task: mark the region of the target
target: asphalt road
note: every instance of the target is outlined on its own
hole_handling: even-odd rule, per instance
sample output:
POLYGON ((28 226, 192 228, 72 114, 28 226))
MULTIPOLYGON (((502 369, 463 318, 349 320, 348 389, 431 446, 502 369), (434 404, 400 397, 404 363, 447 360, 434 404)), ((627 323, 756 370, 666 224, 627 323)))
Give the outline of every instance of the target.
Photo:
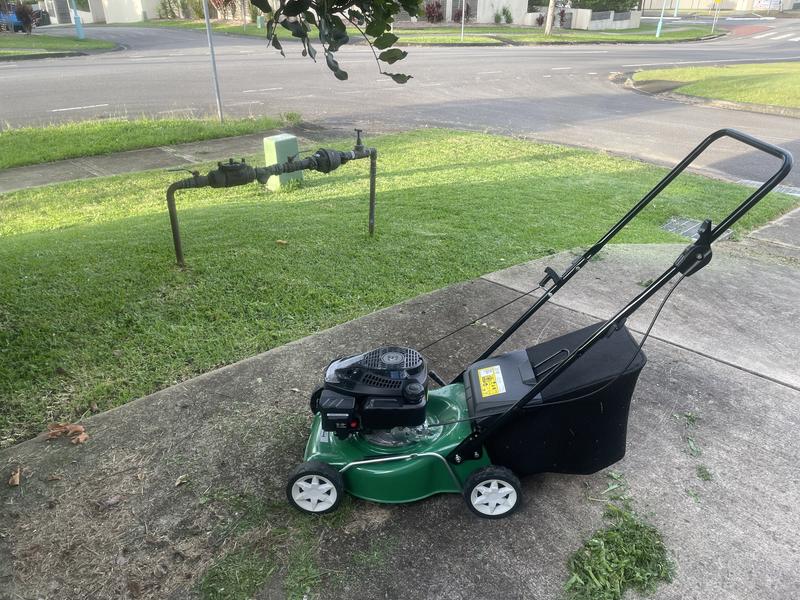
MULTIPOLYGON (((792 118, 689 105, 628 91, 609 81, 610 74, 668 65, 800 60, 800 20, 782 19, 770 21, 742 21, 725 23, 735 31, 724 38, 705 42, 658 45, 593 45, 483 48, 479 47, 411 48, 400 70, 415 77, 403 87, 380 75, 367 47, 349 47, 338 53, 339 63, 351 74, 348 82, 337 82, 324 66, 301 56, 297 44, 287 44, 287 58, 266 47, 263 40, 224 35, 216 36, 217 57, 225 115, 274 114, 296 110, 308 121, 336 127, 361 127, 372 133, 400 128, 444 126, 492 131, 593 148, 667 164, 676 162, 709 133, 721 127, 734 127, 790 149, 800 158, 800 121, 792 118)), ((83 57, 0 63, 0 101, 3 122, 11 126, 67 120, 126 115, 215 114, 206 38, 203 31, 114 27, 87 27, 91 37, 113 40, 126 47, 122 51, 83 57)), ((764 180, 773 161, 723 141, 697 163, 707 173, 737 179, 764 180)), ((787 184, 800 187, 800 168, 790 175, 787 184)))

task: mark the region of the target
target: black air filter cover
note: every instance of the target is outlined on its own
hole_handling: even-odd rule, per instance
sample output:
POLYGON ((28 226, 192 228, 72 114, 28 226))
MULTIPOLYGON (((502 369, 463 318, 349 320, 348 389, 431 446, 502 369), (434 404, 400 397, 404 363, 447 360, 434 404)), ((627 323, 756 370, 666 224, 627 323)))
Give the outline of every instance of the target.
POLYGON ((427 367, 421 354, 414 349, 394 346, 387 346, 375 349, 366 353, 349 357, 335 361, 329 365, 325 377, 325 388, 358 395, 383 397, 388 396, 394 397, 402 395, 409 384, 415 383, 427 387, 427 367))
MULTIPOLYGON (((329 394, 341 395, 354 398, 353 414, 348 414, 349 423, 358 421, 358 428, 367 430, 388 429, 399 426, 417 426, 425 422, 425 415, 428 373, 424 358, 418 351, 408 348, 387 345, 361 354, 337 360, 331 363, 326 370, 322 395, 329 394)), ((320 410, 323 414, 323 429, 332 430, 334 420, 326 417, 326 410, 319 404, 320 410)))

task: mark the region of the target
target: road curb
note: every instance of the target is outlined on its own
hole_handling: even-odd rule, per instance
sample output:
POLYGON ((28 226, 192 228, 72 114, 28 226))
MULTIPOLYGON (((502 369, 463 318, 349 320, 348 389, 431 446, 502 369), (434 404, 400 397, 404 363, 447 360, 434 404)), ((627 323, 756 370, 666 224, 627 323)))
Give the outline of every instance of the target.
POLYGON ((29 60, 33 60, 49 58, 74 57, 75 56, 87 56, 88 54, 84 52, 74 51, 67 52, 49 52, 14 55, 6 55, 0 56, 0 62, 7 62, 29 60))
POLYGON ((27 60, 33 60, 49 58, 57 58, 83 56, 87 56, 119 51, 125 48, 118 44, 114 48, 102 49, 98 49, 90 51, 70 51, 48 52, 13 55, 0 55, 0 62, 9 62, 27 60))
POLYGON ((610 80, 634 92, 692 105, 705 106, 724 109, 773 115, 800 119, 800 109, 795 108, 739 102, 698 97, 673 91, 677 87, 684 86, 684 82, 654 82, 663 84, 664 89, 647 90, 633 80, 634 71, 614 74, 610 80))

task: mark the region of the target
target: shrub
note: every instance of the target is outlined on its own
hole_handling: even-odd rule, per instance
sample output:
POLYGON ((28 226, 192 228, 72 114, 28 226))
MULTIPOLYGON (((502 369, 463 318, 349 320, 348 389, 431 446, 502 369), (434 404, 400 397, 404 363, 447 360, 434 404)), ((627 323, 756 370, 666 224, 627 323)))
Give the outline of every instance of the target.
POLYGON ((203 0, 186 0, 193 19, 204 19, 203 0))
POLYGON ((541 27, 542 26, 543 26, 545 20, 545 16, 544 15, 540 13, 537 17, 536 20, 536 24, 541 27))
POLYGON ((608 11, 623 12, 627 12, 635 8, 638 4, 638 0, 573 0, 572 5, 575 8, 591 9, 596 12, 608 11))
MULTIPOLYGON (((462 9, 458 8, 453 11, 453 21, 457 22, 461 22, 462 18, 462 9)), ((470 8, 469 4, 465 3, 466 9, 465 21, 469 21, 471 17, 470 8)))
POLYGON ((509 7, 505 5, 502 9, 502 15, 504 20, 506 24, 510 24, 513 23, 513 17, 509 7))
POLYGON ((158 17, 162 19, 168 18, 173 19, 177 18, 176 3, 174 0, 161 0, 158 9, 158 17))
POLYGON ((565 26, 566 22, 566 10, 562 8, 558 13, 559 21, 559 26, 563 28, 565 26))
POLYGON ((442 6, 440 0, 435 0, 434 2, 430 2, 426 3, 425 8, 426 17, 427 21, 431 23, 435 23, 443 21, 444 16, 442 6))
POLYGON ((494 15, 494 23, 496 24, 500 24, 502 21, 502 15, 500 11, 496 11, 494 15))

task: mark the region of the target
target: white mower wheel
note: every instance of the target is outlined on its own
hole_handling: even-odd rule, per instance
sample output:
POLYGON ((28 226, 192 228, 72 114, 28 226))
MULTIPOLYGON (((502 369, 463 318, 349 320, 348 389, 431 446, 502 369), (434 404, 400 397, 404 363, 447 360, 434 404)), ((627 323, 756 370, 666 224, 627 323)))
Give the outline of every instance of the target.
POLYGON ((476 470, 466 481, 463 492, 465 501, 472 512, 481 518, 496 519, 507 517, 517 510, 521 502, 521 486, 519 480, 509 468, 490 465, 476 470))
POLYGON ((287 498, 290 504, 300 511, 311 514, 324 514, 332 512, 337 509, 344 495, 344 488, 342 476, 336 468, 319 461, 308 461, 297 466, 289 475, 286 490, 287 498))

